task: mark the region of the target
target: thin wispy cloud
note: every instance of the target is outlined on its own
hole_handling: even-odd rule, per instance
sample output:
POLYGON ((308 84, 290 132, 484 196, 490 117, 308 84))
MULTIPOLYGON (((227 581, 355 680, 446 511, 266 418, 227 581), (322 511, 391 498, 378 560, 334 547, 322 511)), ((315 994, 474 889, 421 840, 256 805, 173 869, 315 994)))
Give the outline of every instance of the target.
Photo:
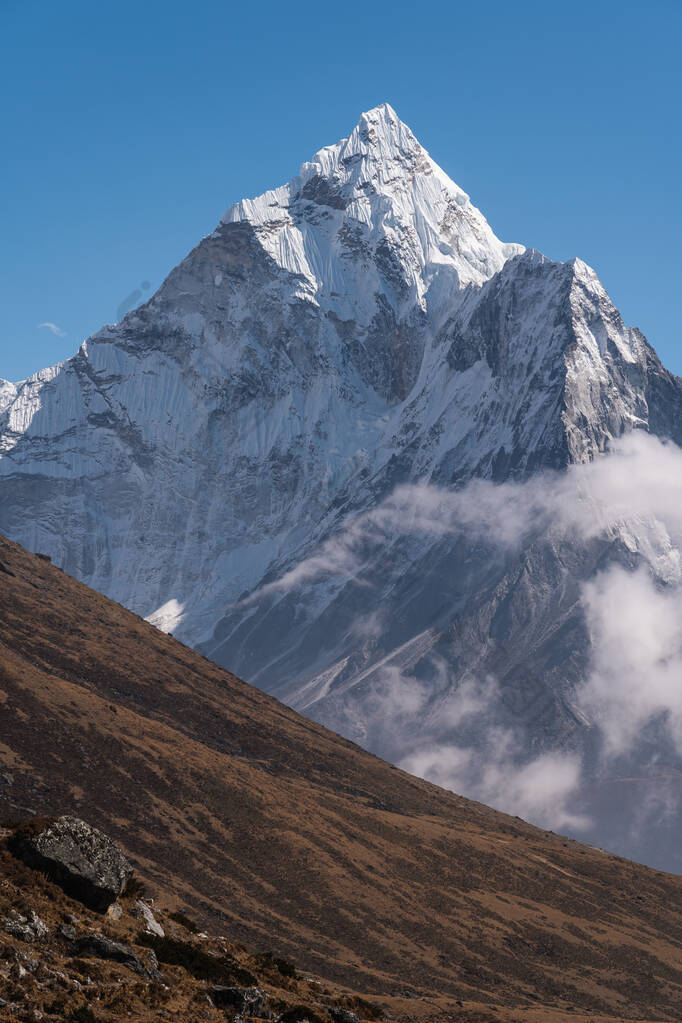
POLYGON ((396 665, 387 665, 375 673, 363 703, 363 715, 366 728, 366 746, 380 750, 402 768, 446 788, 549 827, 579 831, 591 825, 589 818, 571 806, 582 779, 579 754, 559 751, 528 755, 528 742, 521 731, 501 723, 503 707, 500 687, 492 677, 454 679, 446 662, 438 656, 430 656, 432 677, 429 683, 419 680, 396 665), (443 695, 434 701, 433 689, 442 691, 443 695))
POLYGON ((56 336, 63 337, 67 335, 67 332, 54 323, 49 321, 45 321, 37 325, 39 329, 42 328, 46 328, 47 329, 56 336))
POLYGON ((610 454, 587 464, 574 465, 565 473, 548 472, 522 482, 493 483, 476 479, 460 490, 450 490, 429 484, 408 484, 400 486, 376 508, 347 520, 340 530, 282 576, 256 590, 242 603, 250 603, 310 584, 323 577, 344 576, 359 582, 368 577, 384 542, 403 536, 442 537, 466 536, 501 549, 521 548, 530 536, 543 532, 583 539, 618 536, 630 549, 642 555, 659 578, 677 582, 682 576, 682 450, 637 430, 616 442, 610 454))

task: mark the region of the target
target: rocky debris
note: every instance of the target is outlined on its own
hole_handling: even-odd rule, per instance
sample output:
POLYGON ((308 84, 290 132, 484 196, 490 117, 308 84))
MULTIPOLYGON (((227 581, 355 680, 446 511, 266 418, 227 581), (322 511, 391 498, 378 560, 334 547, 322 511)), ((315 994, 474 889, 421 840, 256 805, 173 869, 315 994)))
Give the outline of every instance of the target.
POLYGON ((209 995, 214 1006, 218 1008, 225 1008, 234 1009, 240 1014, 260 1019, 270 1019, 272 1014, 267 1005, 268 1001, 266 994, 259 987, 241 988, 216 985, 210 989, 209 995))
POLYGON ((32 909, 27 916, 23 916, 15 910, 11 910, 8 917, 0 919, 0 925, 10 935, 24 941, 32 942, 46 939, 49 933, 48 927, 32 909))
POLYGON ((330 1007, 328 1011, 334 1023, 359 1023, 359 1018, 356 1013, 343 1007, 330 1007))
MULTIPOLYGON (((50 881, 27 869, 9 852, 12 839, 21 830, 23 840, 41 834, 57 822, 33 821, 11 832, 10 841, 0 841, 0 989, 0 1017, 48 1021, 52 1023, 120 1019, 129 1016, 139 1019, 231 1020, 236 1023, 260 1020, 280 1023, 330 1023, 330 1019, 319 999, 322 989, 317 979, 300 975, 293 962, 276 958, 272 952, 249 954, 243 945, 232 945, 228 938, 192 932, 191 941, 174 938, 175 926, 199 930, 184 914, 169 914, 156 904, 129 896, 119 920, 84 907, 79 917, 70 912, 77 905, 50 881), (139 921, 154 925, 158 930, 144 930, 139 921)), ((359 1023, 353 1014, 336 1019, 336 1023, 359 1023)), ((325 988, 325 996, 333 1003, 332 993, 325 988)))
POLYGON ((61 924, 57 929, 57 934, 65 940, 71 942, 75 941, 76 937, 76 931, 74 927, 68 924, 61 924))
POLYGON ((116 844, 99 830, 76 817, 64 816, 52 821, 32 821, 15 832, 10 844, 11 851, 31 867, 43 870, 70 895, 94 910, 103 912, 122 894, 133 873, 133 868, 116 844))
POLYGON ((134 950, 129 946, 111 939, 99 933, 94 933, 77 939, 71 944, 70 951, 73 956, 98 958, 118 962, 139 974, 146 975, 146 971, 134 950))
POLYGON ((165 935, 164 930, 156 919, 150 907, 145 903, 137 899, 133 912, 136 917, 144 922, 146 931, 156 935, 162 939, 165 935))

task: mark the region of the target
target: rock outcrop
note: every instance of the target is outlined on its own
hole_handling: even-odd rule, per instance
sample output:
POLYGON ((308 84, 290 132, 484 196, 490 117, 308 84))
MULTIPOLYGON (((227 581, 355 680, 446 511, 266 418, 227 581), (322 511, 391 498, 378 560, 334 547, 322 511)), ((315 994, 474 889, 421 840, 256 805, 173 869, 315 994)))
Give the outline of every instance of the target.
POLYGON ((165 934, 163 929, 156 919, 150 907, 141 900, 137 900, 135 904, 134 914, 143 922, 147 932, 163 938, 165 934))
MULTIPOLYGON (((36 819, 0 832, 0 1018, 49 1023, 110 1023, 121 1020, 142 1023, 152 1020, 175 1020, 244 1023, 247 1019, 289 1023, 359 1023, 357 1015, 333 1015, 340 1005, 362 1003, 367 1009, 366 1021, 379 1019, 383 1011, 376 1005, 325 985, 324 994, 318 978, 303 978, 292 965, 282 973, 282 962, 267 954, 257 954, 224 938, 201 931, 185 913, 158 910, 163 926, 152 916, 157 931, 151 933, 140 930, 141 907, 150 908, 136 897, 134 889, 122 894, 119 916, 111 917, 74 901, 61 887, 54 872, 44 876, 9 853, 13 835, 25 842, 28 835, 39 836, 64 818, 52 823, 36 819)), ((85 822, 66 817, 70 831, 84 844, 85 822)), ((95 832, 98 847, 106 838, 101 832, 95 832)), ((160 899, 167 904, 167 893, 159 892, 160 899)))
POLYGON ((28 865, 44 871, 68 893, 93 909, 103 912, 123 893, 133 873, 133 868, 116 844, 99 830, 75 817, 63 816, 51 821, 33 821, 16 832, 11 841, 12 851, 28 865))
POLYGON ((14 908, 8 916, 0 919, 0 926, 6 933, 23 941, 32 942, 46 939, 49 933, 49 929, 34 910, 29 910, 27 915, 21 914, 14 908))

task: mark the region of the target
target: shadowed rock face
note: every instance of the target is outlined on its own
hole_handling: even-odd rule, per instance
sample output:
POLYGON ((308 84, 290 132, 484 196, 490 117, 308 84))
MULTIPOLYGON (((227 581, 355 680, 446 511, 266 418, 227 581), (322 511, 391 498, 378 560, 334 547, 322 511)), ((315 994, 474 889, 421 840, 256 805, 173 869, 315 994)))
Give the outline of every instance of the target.
MULTIPOLYGON (((599 458, 614 439, 635 428, 682 443, 682 390, 639 331, 627 328, 592 270, 579 260, 560 265, 531 250, 500 242, 464 192, 445 175, 389 107, 366 113, 348 138, 317 153, 288 185, 235 205, 175 270, 147 304, 92 336, 73 358, 24 382, 0 388, 0 529, 33 550, 50 554, 57 565, 313 716, 389 757, 396 752, 371 730, 372 680, 388 658, 429 684, 433 655, 446 665, 453 690, 473 672, 492 673, 517 713, 507 715, 534 750, 589 748, 593 737, 570 707, 585 670, 591 639, 579 602, 579 586, 604 563, 636 564, 623 544, 573 546, 533 535, 526 550, 502 559, 489 543, 386 541, 367 580, 341 579, 264 599, 260 587, 285 575, 339 534, 349 516, 365 514, 401 484, 431 482, 453 490, 472 479, 523 480, 599 458), (381 635, 359 636, 369 620, 382 620, 381 635), (527 705, 531 689, 543 714, 527 705)), ((610 833, 591 837, 609 845, 610 833)), ((434 706, 444 693, 433 685, 434 706)))
POLYGON ((44 871, 69 894, 93 909, 104 912, 124 890, 133 872, 132 866, 115 843, 100 831, 78 818, 63 816, 42 826, 37 822, 30 822, 27 828, 18 830, 12 841, 12 851, 28 865, 44 871))

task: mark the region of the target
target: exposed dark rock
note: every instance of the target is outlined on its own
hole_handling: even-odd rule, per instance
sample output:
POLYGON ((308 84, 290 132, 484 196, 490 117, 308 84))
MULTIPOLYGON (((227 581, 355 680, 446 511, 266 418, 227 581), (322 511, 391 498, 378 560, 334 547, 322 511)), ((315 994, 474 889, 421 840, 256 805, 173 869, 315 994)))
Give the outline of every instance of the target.
POLYGON ((305 1005, 297 1005, 286 1010, 277 1017, 277 1023, 324 1023, 323 1018, 305 1005))
POLYGON ((268 1019, 272 1016, 267 1006, 267 997, 264 991, 257 987, 245 988, 231 987, 216 985, 209 992, 213 1004, 219 1008, 230 1008, 249 1016, 261 1019, 268 1019))
POLYGON ((256 987, 257 979, 249 970, 242 967, 230 956, 221 956, 211 952, 206 952, 196 945, 188 942, 168 937, 161 938, 147 931, 138 933, 137 939, 138 943, 154 950, 159 961, 165 965, 182 967, 191 975, 219 986, 228 986, 234 983, 252 987, 256 987))
POLYGON ((213 1004, 217 1007, 234 1008, 241 1011, 244 1003, 243 994, 243 989, 218 985, 212 988, 209 992, 213 1004))
POLYGON ((328 1011, 334 1023, 359 1023, 359 1018, 356 1013, 343 1007, 330 1007, 328 1011))
POLYGON ((134 950, 125 944, 110 939, 99 933, 79 937, 71 946, 71 953, 75 956, 96 958, 118 962, 137 973, 145 974, 146 972, 134 950))
POLYGON ((148 968, 147 971, 150 978, 154 981, 159 982, 163 981, 163 976, 160 971, 158 958, 153 949, 149 949, 147 953, 148 968))
POLYGON ((349 200, 338 187, 334 187, 334 183, 319 175, 315 176, 308 180, 301 191, 300 198, 333 208, 343 210, 348 206, 349 200))
POLYGON ((65 816, 54 820, 29 822, 17 830, 10 842, 12 852, 30 866, 44 871, 70 895, 96 911, 104 911, 124 890, 134 870, 116 844, 104 834, 78 818, 65 816))

